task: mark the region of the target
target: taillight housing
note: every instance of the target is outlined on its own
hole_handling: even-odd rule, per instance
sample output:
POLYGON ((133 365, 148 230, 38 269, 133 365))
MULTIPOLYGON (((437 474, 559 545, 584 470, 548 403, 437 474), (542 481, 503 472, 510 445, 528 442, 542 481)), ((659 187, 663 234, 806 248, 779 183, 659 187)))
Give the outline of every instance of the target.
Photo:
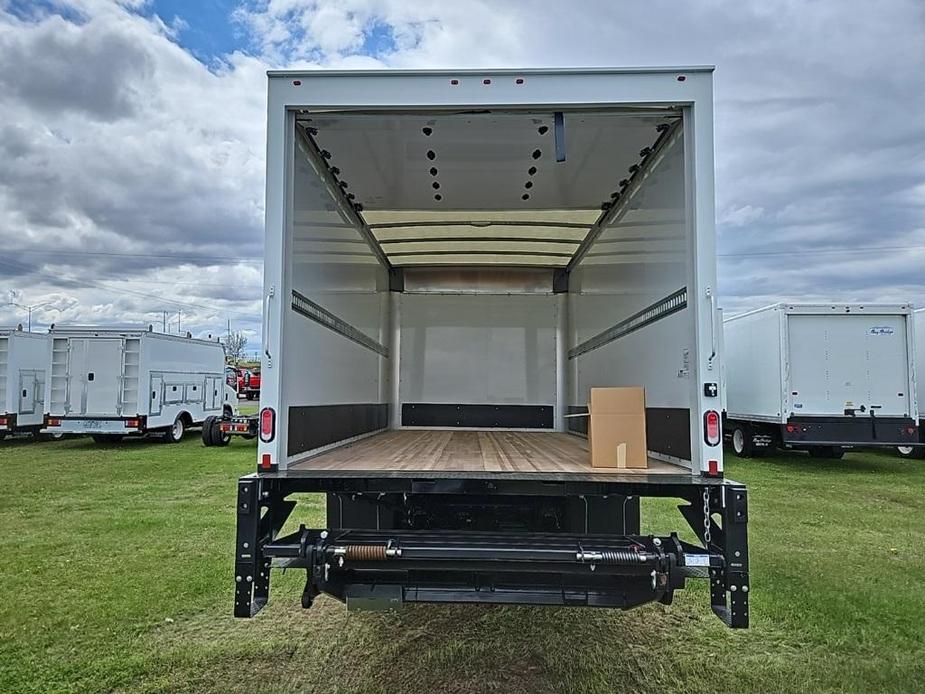
POLYGON ((6 427, 8 424, 7 418, 4 417, 0 417, 0 427, 6 427))
POLYGON ((140 420, 136 418, 132 418, 134 419, 129 419, 125 420, 124 425, 127 428, 140 428, 140 420))
POLYGON ((47 419, 46 425, 50 427, 57 427, 61 426, 61 420, 57 418, 51 418, 47 419))
POLYGON ((275 436, 275 411, 268 407, 261 410, 259 418, 259 437, 262 442, 267 443, 271 442, 275 436))
POLYGON ((719 413, 714 410, 709 410, 704 415, 704 439, 707 445, 712 446, 717 446, 721 441, 721 419, 719 413))

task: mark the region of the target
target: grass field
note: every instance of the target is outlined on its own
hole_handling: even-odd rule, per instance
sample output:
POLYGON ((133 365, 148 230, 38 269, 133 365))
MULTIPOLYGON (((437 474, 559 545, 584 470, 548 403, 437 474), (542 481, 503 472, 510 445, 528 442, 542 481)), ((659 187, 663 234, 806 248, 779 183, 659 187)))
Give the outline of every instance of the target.
MULTIPOLYGON (((5 482, 0 502, 3 601, 0 605, 0 692, 93 691, 270 692, 616 692, 620 691, 715 692, 925 691, 925 462, 908 462, 880 453, 850 453, 841 461, 818 461, 797 455, 750 461, 727 460, 727 475, 750 485, 752 629, 734 632, 724 628, 709 610, 706 585, 693 582, 670 607, 652 605, 628 612, 566 608, 412 606, 396 614, 347 613, 339 603, 323 598, 308 612, 298 607, 304 572, 276 573, 270 604, 255 620, 231 619, 235 478, 253 469, 254 443, 236 440, 226 449, 204 449, 193 433, 179 446, 137 441, 102 448, 83 438, 50 443, 0 442, 0 456, 5 482)), ((681 529, 681 516, 667 503, 649 503, 644 510, 649 531, 681 529)), ((322 523, 323 500, 305 499, 298 521, 322 523)))

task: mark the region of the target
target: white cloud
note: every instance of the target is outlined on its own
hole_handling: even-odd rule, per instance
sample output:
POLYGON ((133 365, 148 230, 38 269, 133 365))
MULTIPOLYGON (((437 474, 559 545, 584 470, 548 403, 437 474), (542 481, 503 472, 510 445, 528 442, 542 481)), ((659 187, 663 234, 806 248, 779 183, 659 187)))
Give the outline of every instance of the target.
MULTIPOLYGON (((265 68, 282 66, 399 67, 716 64, 716 150, 721 289, 726 304, 740 308, 785 298, 907 298, 925 305, 925 278, 920 271, 925 232, 925 125, 924 41, 925 5, 916 0, 853 4, 849 13, 841 2, 711 0, 697 3, 530 2, 362 0, 254 0, 235 13, 248 51, 221 56, 209 69, 178 45, 190 17, 150 17, 151 6, 142 1, 58 0, 59 17, 37 8, 28 19, 0 9, 0 64, 14 67, 0 72, 0 161, 0 289, 21 288, 27 304, 51 300, 61 309, 43 309, 42 320, 151 322, 161 309, 189 311, 190 324, 203 331, 222 328, 228 315, 253 331, 259 319, 259 261, 262 245, 265 68)), ((0 324, 22 315, 0 307, 0 324)))

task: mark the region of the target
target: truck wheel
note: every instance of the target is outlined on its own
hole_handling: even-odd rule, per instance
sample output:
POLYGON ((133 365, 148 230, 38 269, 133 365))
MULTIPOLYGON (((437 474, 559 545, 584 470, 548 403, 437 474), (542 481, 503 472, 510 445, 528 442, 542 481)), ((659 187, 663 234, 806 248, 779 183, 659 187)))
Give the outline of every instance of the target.
POLYGON ((907 459, 925 459, 925 448, 921 447, 905 446, 900 446, 896 449, 900 457, 907 459))
POLYGON ((735 427, 732 434, 732 439, 733 451, 736 456, 742 458, 748 458, 756 456, 756 448, 753 441, 751 429, 741 425, 735 427))
POLYGON ((96 434, 91 436, 95 443, 102 445, 118 443, 122 441, 122 435, 116 434, 96 434))
POLYGON ((186 425, 183 416, 179 415, 172 426, 165 431, 164 440, 167 443, 180 443, 185 433, 186 425))
POLYGON ((204 446, 209 447, 214 445, 212 436, 213 432, 213 425, 216 418, 214 415, 210 415, 204 421, 201 432, 201 439, 204 446))
POLYGON ((843 458, 845 450, 841 447, 835 446, 817 446, 809 448, 809 453, 810 457, 818 459, 839 459, 843 458))

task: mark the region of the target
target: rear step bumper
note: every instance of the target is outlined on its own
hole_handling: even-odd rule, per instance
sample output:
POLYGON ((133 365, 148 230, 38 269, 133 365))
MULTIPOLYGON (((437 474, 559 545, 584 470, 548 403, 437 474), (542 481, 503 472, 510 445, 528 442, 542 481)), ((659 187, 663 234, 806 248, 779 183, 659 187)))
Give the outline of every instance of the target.
POLYGON ((781 428, 782 441, 786 444, 796 446, 818 446, 829 445, 877 447, 882 446, 891 447, 919 444, 918 422, 912 418, 883 416, 858 415, 858 416, 813 417, 790 417, 781 428))
MULTIPOLYGON (((623 488, 621 484, 566 485, 556 497, 554 489, 545 489, 535 504, 600 496, 603 500, 644 496, 678 497, 691 503, 678 507, 703 545, 682 542, 674 533, 667 536, 638 535, 638 518, 608 519, 615 531, 603 533, 592 502, 588 502, 589 516, 577 518, 587 532, 540 532, 528 529, 480 531, 464 529, 390 527, 390 519, 404 516, 375 511, 368 515, 370 526, 358 514, 349 521, 366 527, 313 529, 304 526, 285 536, 280 532, 297 503, 286 498, 295 491, 325 491, 331 480, 317 480, 318 486, 283 476, 252 475, 239 479, 235 576, 235 617, 252 617, 269 599, 271 568, 297 568, 307 570, 302 605, 307 608, 323 592, 345 602, 349 608, 384 609, 415 602, 564 605, 630 608, 654 601, 671 604, 674 591, 684 587, 688 578, 709 578, 712 610, 731 628, 748 627, 747 497, 745 487, 731 481, 694 478, 689 483, 623 488)), ((376 491, 377 479, 365 478, 350 481, 359 491, 349 493, 367 510, 399 502, 428 510, 428 499, 443 505, 454 503, 453 495, 421 495, 376 491)), ((532 503, 522 486, 515 495, 499 480, 470 490, 465 498, 498 508, 532 503)))

